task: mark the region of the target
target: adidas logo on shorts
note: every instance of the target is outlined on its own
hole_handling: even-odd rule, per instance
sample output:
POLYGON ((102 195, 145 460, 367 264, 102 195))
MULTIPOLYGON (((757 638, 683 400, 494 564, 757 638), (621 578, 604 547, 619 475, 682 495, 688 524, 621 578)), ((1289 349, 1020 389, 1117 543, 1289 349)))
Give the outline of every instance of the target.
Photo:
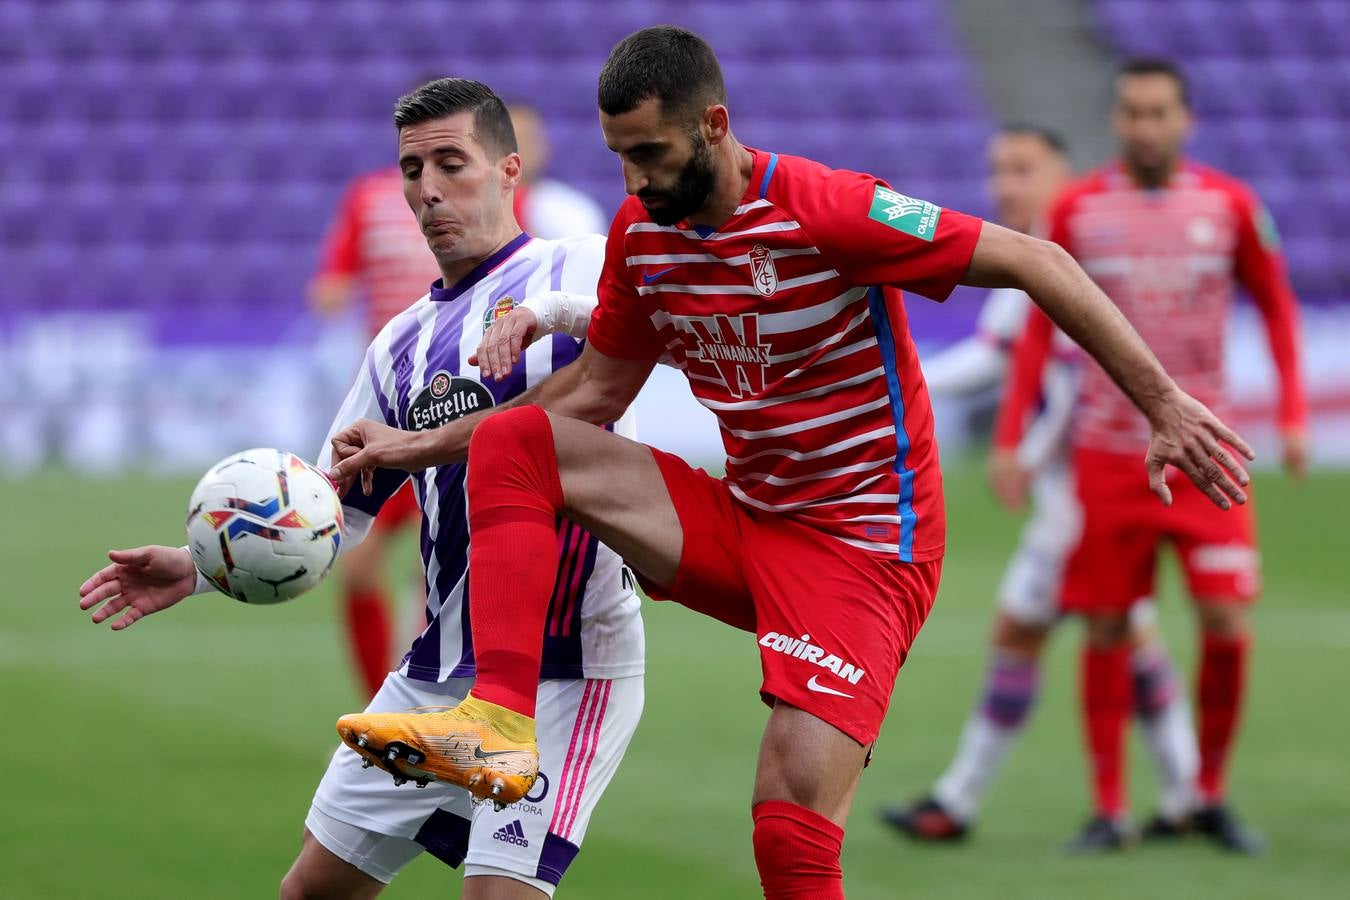
POLYGON ((499 829, 493 834, 493 839, 525 848, 529 848, 529 843, 524 835, 521 823, 518 819, 499 829))

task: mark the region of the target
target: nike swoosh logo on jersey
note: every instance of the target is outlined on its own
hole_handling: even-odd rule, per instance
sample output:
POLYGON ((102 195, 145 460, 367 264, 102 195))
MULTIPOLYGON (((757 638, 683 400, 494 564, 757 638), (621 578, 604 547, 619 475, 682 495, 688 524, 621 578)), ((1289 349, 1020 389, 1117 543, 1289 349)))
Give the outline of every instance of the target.
POLYGON ((677 264, 653 273, 643 273, 642 277, 644 284, 650 284, 658 280, 662 277, 675 269, 680 268, 682 264, 677 264))
POLYGON ((806 683, 807 689, 815 692, 847 698, 854 699, 853 695, 822 685, 817 682, 817 676, 813 675, 806 683))

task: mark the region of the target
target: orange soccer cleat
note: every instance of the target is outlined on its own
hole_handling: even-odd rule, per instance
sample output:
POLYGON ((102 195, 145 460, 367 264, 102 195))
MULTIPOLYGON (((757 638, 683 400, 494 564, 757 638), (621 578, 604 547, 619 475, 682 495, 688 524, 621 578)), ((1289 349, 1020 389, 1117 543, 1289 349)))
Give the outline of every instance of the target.
POLYGON ((499 808, 522 799, 538 777, 538 754, 533 719, 469 696, 456 707, 415 709, 402 713, 363 713, 344 715, 335 726, 345 744, 362 756, 366 767, 378 764, 390 772, 398 785, 412 779, 421 787, 433 780, 463 787, 479 800, 492 800, 499 808))

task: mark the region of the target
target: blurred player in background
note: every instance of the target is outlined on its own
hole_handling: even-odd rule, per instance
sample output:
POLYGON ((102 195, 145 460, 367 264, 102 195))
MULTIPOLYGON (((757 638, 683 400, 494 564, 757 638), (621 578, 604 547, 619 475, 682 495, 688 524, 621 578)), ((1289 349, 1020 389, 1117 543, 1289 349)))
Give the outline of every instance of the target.
MULTIPOLYGON (((506 404, 419 434, 366 418, 335 437, 333 477, 342 483, 390 468, 418 471, 468 460, 472 635, 478 675, 468 699, 443 712, 343 716, 337 726, 348 746, 411 777, 431 777, 462 785, 480 797, 512 802, 532 788, 539 667, 555 573, 542 564, 556 545, 559 516, 578 521, 621 553, 654 591, 755 635, 764 677, 757 693, 770 705, 751 801, 753 854, 768 898, 843 898, 841 852, 847 816, 904 659, 934 600, 945 546, 945 518, 931 410, 907 324, 901 288, 944 299, 958 283, 1021 287, 1104 361, 1159 429, 1150 451, 1153 466, 1176 463, 1218 497, 1238 491, 1225 474, 1203 475, 1219 439, 1244 445, 1206 409, 1178 390, 1119 312, 1060 247, 899 193, 874 177, 740 145, 732 133, 720 65, 708 43, 686 30, 664 25, 637 31, 616 46, 601 72, 598 91, 603 135, 620 160, 628 196, 612 226, 596 309, 580 359, 506 404), (727 477, 719 481, 673 456, 598 428, 631 402, 659 360, 669 357, 684 371, 696 396, 718 416, 728 455, 727 477)), ((690 725, 688 780, 696 786, 708 767, 734 764, 721 736, 701 718, 690 725)), ((1233 478, 1246 483, 1240 464, 1224 456, 1233 478)))
MULTIPOLYGON (((1080 518, 1067 457, 1066 437, 1077 392, 1077 373, 1063 354, 1047 366, 1041 387, 1043 406, 1015 451, 996 450, 990 460, 990 476, 997 496, 1008 508, 1021 508, 1027 497, 1029 476, 1033 510, 998 590, 998 607, 982 700, 967 719, 954 759, 926 798, 883 812, 884 820, 918 840, 943 841, 963 839, 976 818, 983 795, 1028 720, 1039 689, 1039 661, 1047 638, 1059 620, 1059 587, 1065 559, 1077 541, 1080 518)), ((1135 712, 1159 771, 1162 815, 1170 820, 1190 810, 1197 759, 1190 714, 1164 643, 1151 623, 1152 604, 1146 600, 1136 606, 1136 647, 1132 659, 1135 712)), ((991 189, 1002 225, 1027 233, 1043 226, 1045 212, 1071 174, 1064 141, 1055 133, 1033 126, 1009 125, 990 144, 991 189)), ((1025 293, 1011 289, 992 290, 980 314, 977 334, 933 358, 922 369, 933 394, 970 394, 1002 383, 1011 350, 1026 321, 1031 302, 1025 293)))
POLYGON ((546 126, 538 109, 527 103, 510 103, 508 107, 517 136, 522 162, 522 180, 516 191, 515 212, 521 227, 536 238, 553 239, 605 233, 609 221, 596 202, 584 193, 558 180, 545 177, 552 157, 546 126))
MULTIPOLYGON (((1082 659, 1082 697, 1096 814, 1069 848, 1083 852, 1121 847, 1133 838, 1127 815, 1123 737, 1132 697, 1128 611, 1135 599, 1153 593, 1158 548, 1166 539, 1175 547, 1196 612, 1202 640, 1197 685, 1199 764, 1197 807, 1185 814, 1152 823, 1154 833, 1198 831, 1232 851, 1254 854, 1263 846, 1260 837, 1239 823, 1226 802, 1225 775, 1244 694, 1251 629, 1249 609, 1259 590, 1260 573, 1251 504, 1216 509, 1190 481, 1173 470, 1147 472, 1141 458, 1148 444, 1149 424, 1098 365, 1086 363, 1070 442, 1083 521, 1081 540, 1067 562, 1062 599, 1065 610, 1085 615, 1087 640, 1082 659), (1171 499, 1168 508, 1155 504, 1150 488, 1171 499)), ((1226 408, 1225 337, 1235 281, 1247 287, 1265 320, 1280 387, 1279 419, 1287 468, 1297 477, 1304 470, 1306 408, 1300 371, 1296 306, 1270 216, 1245 183, 1185 158, 1183 148, 1192 126, 1188 84, 1178 67, 1164 60, 1140 59, 1124 64, 1117 79, 1113 119, 1122 157, 1070 186, 1049 213, 1051 238, 1071 252, 1125 313, 1183 389, 1217 410, 1226 408)), ((1018 349, 997 439, 1006 452, 1014 451, 1026 410, 1034 401, 1053 334, 1050 320, 1033 311, 1018 349)))
MULTIPOLYGON (((582 845, 591 815, 626 751, 643 707, 644 639, 633 579, 615 553, 572 522, 553 520, 554 537, 546 553, 531 560, 553 570, 544 653, 529 672, 539 694, 538 775, 529 792, 509 806, 471 805, 468 793, 441 783, 403 791, 381 770, 363 768, 359 755, 341 745, 333 756, 306 817, 302 850, 280 886, 284 900, 320 897, 371 898, 423 851, 466 871, 462 896, 474 900, 524 900, 550 896, 582 845)), ((561 333, 532 345, 511 379, 479 379, 475 349, 493 321, 527 295, 561 291, 585 328, 604 256, 604 240, 597 235, 558 241, 535 240, 519 230, 511 200, 521 165, 506 107, 486 85, 463 79, 440 79, 400 99, 396 109, 402 191, 443 274, 374 338, 329 436, 363 415, 418 431, 442 428, 467 412, 507 401, 581 353, 581 337, 561 333)), ((477 667, 468 606, 470 537, 465 511, 466 466, 448 465, 416 473, 380 471, 366 493, 359 484, 343 494, 343 551, 358 544, 383 506, 410 480, 415 482, 423 520, 421 548, 428 593, 426 627, 367 708, 372 712, 451 706, 467 694, 477 667)), ((196 572, 186 549, 155 546, 110 553, 113 562, 81 586, 81 606, 118 630, 210 587, 196 572)), ((618 409, 613 432, 634 435, 631 415, 618 409)), ((499 764, 517 751, 499 749, 478 747, 499 764)))

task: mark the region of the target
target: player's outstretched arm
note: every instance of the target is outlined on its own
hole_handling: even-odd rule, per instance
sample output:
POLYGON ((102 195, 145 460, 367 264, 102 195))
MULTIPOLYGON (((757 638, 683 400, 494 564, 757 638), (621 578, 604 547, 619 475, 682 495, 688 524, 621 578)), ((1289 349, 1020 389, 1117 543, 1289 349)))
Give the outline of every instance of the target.
POLYGON ((1146 460, 1152 490, 1168 505, 1172 498, 1164 477, 1167 464, 1182 470, 1218 506, 1228 509, 1231 500, 1245 504, 1247 495, 1240 489, 1250 481, 1240 462, 1223 445, 1228 445, 1250 460, 1254 455, 1246 443, 1202 404, 1185 394, 1175 383, 1124 316, 1064 249, 1057 245, 985 222, 963 283, 986 287, 1015 287, 1025 291, 1050 318, 1096 360, 1152 424, 1152 436, 1146 460))
POLYGON ((153 545, 126 550, 111 550, 108 555, 111 563, 92 575, 79 588, 80 608, 87 611, 96 608, 91 617, 96 625, 122 612, 111 626, 116 632, 125 629, 144 616, 167 608, 194 593, 197 582, 197 572, 187 549, 153 545))
POLYGON ((554 414, 599 425, 615 421, 623 415, 652 371, 656 360, 630 360, 606 356, 589 343, 576 361, 559 370, 514 399, 486 411, 467 416, 440 428, 419 432, 404 431, 364 418, 335 435, 332 442, 334 464, 329 473, 341 490, 357 476, 379 467, 415 471, 465 460, 471 434, 485 417, 516 406, 535 404, 554 414))

